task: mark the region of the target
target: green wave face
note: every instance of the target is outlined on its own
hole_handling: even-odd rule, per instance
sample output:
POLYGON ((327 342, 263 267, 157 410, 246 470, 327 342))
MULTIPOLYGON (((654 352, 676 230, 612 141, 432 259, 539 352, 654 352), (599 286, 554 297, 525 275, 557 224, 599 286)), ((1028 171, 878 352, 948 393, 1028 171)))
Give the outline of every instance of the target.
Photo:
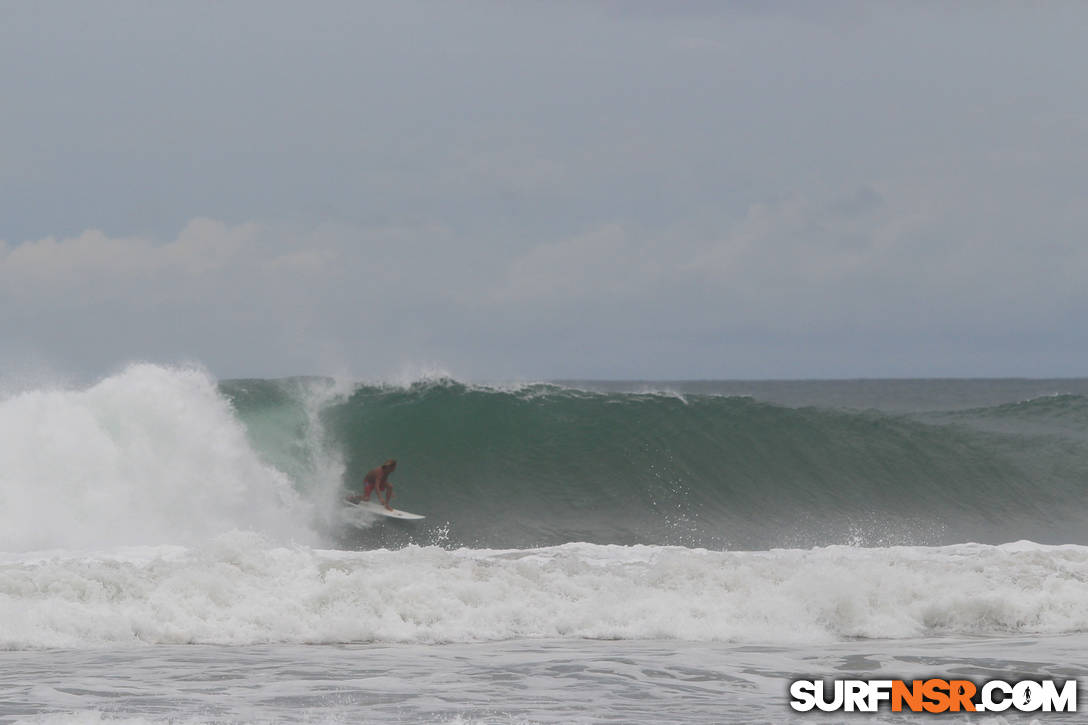
POLYGON ((529 547, 580 541, 622 544, 672 544, 719 549, 754 549, 848 543, 868 545, 997 542, 1026 538, 1049 543, 1084 542, 1083 482, 1088 480, 1088 406, 1081 396, 1062 396, 1029 404, 926 414, 899 414, 770 404, 746 397, 590 392, 546 384, 504 391, 445 380, 402 387, 362 386, 314 405, 315 394, 328 380, 226 381, 220 388, 232 401, 261 453, 305 489, 322 460, 336 460, 344 491, 359 491, 366 471, 393 456, 400 461, 393 480, 397 507, 428 515, 426 526, 384 524, 362 531, 339 531, 339 542, 363 546, 438 542, 454 546, 529 547))

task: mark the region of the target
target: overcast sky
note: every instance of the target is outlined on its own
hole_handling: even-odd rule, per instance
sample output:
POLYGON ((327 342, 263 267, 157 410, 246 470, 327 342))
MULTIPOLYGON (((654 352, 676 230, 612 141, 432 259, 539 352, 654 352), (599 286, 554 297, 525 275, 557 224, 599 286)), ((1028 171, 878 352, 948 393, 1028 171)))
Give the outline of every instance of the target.
POLYGON ((130 361, 199 362, 220 377, 335 374, 374 379, 435 367, 466 379, 1088 376, 1088 3, 273 2, 0 2, 0 372, 40 367, 76 376, 104 375, 130 361))

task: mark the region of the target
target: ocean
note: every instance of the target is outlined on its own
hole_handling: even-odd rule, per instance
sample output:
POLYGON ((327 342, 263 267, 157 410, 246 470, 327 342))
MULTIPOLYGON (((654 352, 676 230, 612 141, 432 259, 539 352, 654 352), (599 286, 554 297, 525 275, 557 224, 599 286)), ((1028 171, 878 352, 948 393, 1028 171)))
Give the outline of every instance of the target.
POLYGON ((469 383, 438 374, 394 382, 321 378, 217 380, 199 368, 135 364, 89 386, 45 386, 0 380, 0 723, 427 723, 1088 722, 1088 699, 1078 713, 799 713, 789 708, 791 680, 840 678, 1072 679, 1088 676, 1088 379, 469 383), (420 522, 394 521, 341 505, 369 468, 395 456, 395 506, 428 516, 420 522))

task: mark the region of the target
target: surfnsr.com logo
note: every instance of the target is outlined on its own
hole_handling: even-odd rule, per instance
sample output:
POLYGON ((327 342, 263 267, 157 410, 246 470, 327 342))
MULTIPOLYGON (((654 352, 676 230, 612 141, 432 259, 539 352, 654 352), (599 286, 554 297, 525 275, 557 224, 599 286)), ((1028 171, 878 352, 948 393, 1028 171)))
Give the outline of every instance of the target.
POLYGON ((876 712, 886 704, 894 712, 906 711, 935 713, 954 712, 1001 712, 1011 709, 1023 712, 1077 712, 1077 680, 1067 680, 1059 684, 1054 680, 1024 680, 1012 683, 993 679, 978 685, 968 680, 931 678, 924 680, 815 680, 795 680, 790 685, 791 706, 795 711, 806 712, 816 709, 823 711, 876 712))

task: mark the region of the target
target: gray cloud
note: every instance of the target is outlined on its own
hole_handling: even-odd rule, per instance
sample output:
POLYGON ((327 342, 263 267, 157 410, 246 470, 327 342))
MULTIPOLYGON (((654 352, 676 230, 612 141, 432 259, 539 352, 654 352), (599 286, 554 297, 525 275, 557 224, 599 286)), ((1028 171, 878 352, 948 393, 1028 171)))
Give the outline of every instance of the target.
POLYGON ((1080 90, 1086 10, 1079 6, 1019 8, 777 4, 596 5, 388 3, 150 5, 134 2, 91 7, 75 3, 8 6, 0 30, 0 86, 6 90, 0 163, 0 364, 20 358, 94 375, 130 359, 198 359, 225 376, 345 371, 371 377, 433 362, 468 377, 702 377, 1082 374, 1088 342, 1078 323, 1085 312, 1088 104, 1080 90))

